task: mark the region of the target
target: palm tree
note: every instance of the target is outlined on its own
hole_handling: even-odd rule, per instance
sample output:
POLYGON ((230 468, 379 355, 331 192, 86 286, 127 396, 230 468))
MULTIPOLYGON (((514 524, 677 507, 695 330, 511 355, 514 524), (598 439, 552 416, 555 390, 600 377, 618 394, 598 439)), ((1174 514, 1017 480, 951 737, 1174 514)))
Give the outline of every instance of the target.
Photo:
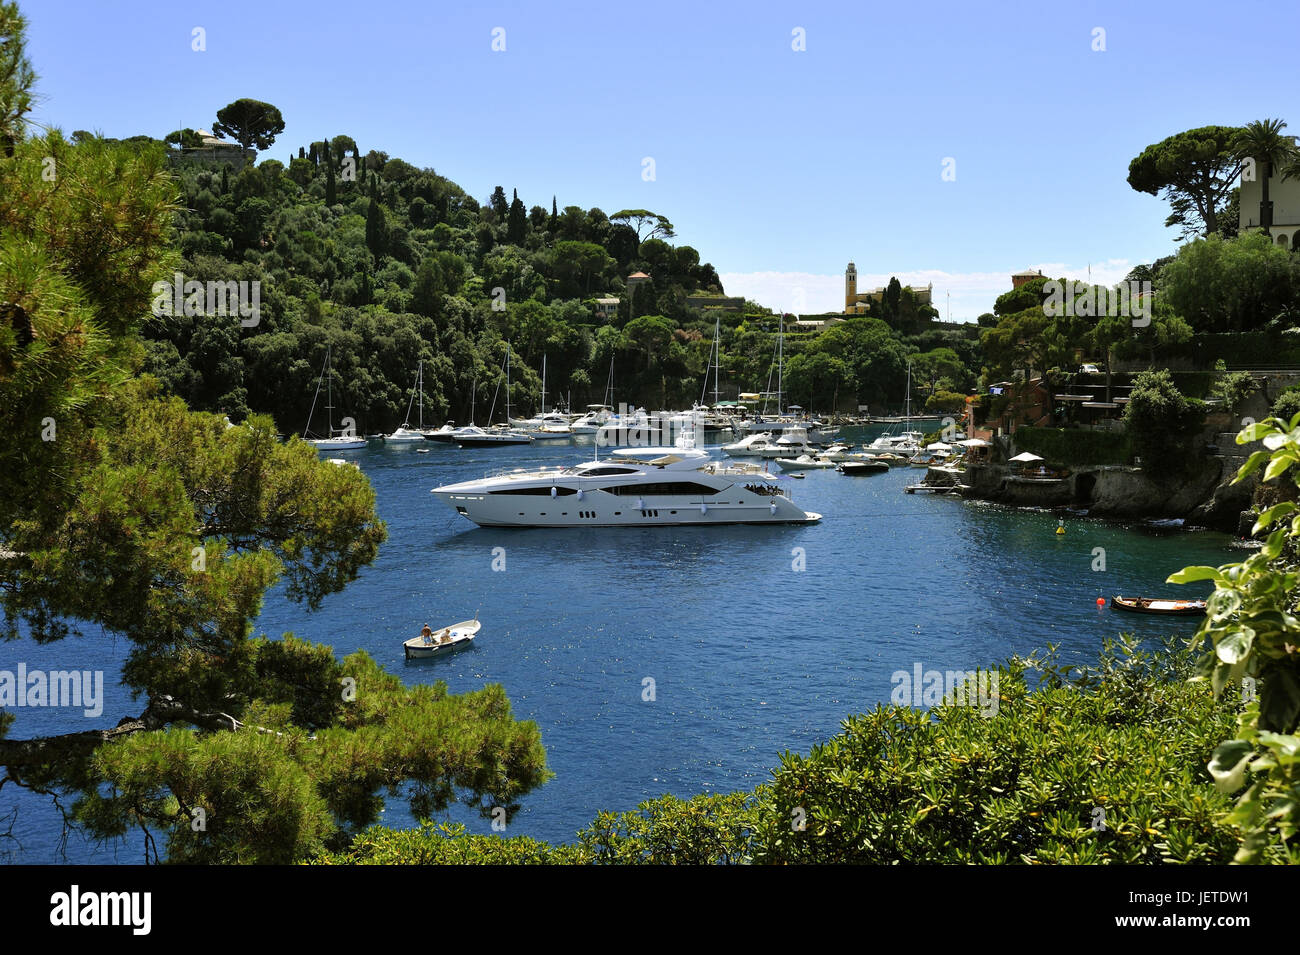
POLYGON ((1273 119, 1250 122, 1236 137, 1236 152, 1240 159, 1252 159, 1260 166, 1261 183, 1260 224, 1264 233, 1269 236, 1272 222, 1272 210, 1269 198, 1269 181, 1275 169, 1284 166, 1288 168, 1297 155, 1294 137, 1284 136, 1281 131, 1287 127, 1285 121, 1273 119))

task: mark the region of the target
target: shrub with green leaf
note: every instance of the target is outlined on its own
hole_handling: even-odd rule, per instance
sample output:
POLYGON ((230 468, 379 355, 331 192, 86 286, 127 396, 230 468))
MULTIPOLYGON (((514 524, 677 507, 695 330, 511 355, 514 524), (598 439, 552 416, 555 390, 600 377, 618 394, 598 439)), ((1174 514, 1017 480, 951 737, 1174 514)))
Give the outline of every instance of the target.
POLYGON ((1265 449, 1253 453, 1237 474, 1237 482, 1264 467, 1263 483, 1257 493, 1277 501, 1260 512, 1252 533, 1270 532, 1261 549, 1244 561, 1216 567, 1190 566, 1168 578, 1173 583, 1212 580, 1216 589, 1208 601, 1207 614, 1196 635, 1196 643, 1208 646, 1198 664, 1202 678, 1209 678, 1216 695, 1242 687, 1247 696, 1256 696, 1239 718, 1236 733, 1217 748, 1210 769, 1222 793, 1241 793, 1230 821, 1241 829, 1242 844, 1235 861, 1256 862, 1281 856, 1300 862, 1300 853, 1292 842, 1300 817, 1300 680, 1300 619, 1297 615, 1297 596, 1300 592, 1300 509, 1295 466, 1300 460, 1300 417, 1299 413, 1287 421, 1273 417, 1245 428, 1236 439, 1240 445, 1262 440, 1265 449))
POLYGON ((1186 472, 1193 465, 1196 456, 1193 441, 1204 419, 1204 410, 1200 402, 1186 398, 1177 388, 1170 373, 1163 370, 1143 372, 1136 376, 1123 418, 1135 452, 1141 457, 1143 469, 1155 479, 1171 478, 1186 472))
MULTIPOLYGON (((1216 701, 1204 684, 1192 682, 1189 651, 1148 652, 1129 641, 1107 645, 1098 666, 1081 669, 1058 665, 1051 656, 1013 660, 997 672, 995 715, 953 701, 925 710, 887 704, 844 721, 842 732, 806 755, 784 753, 771 781, 750 792, 653 799, 626 813, 601 812, 577 837, 576 847, 547 847, 523 838, 497 839, 429 825, 407 834, 367 829, 347 852, 319 857, 323 862, 553 862, 607 864, 863 863, 1226 863, 1238 848, 1237 834, 1226 818, 1232 801, 1217 791, 1206 768, 1217 741, 1234 726, 1237 702, 1230 693, 1216 701)), ((1282 862, 1286 853, 1274 849, 1268 858, 1282 862)))

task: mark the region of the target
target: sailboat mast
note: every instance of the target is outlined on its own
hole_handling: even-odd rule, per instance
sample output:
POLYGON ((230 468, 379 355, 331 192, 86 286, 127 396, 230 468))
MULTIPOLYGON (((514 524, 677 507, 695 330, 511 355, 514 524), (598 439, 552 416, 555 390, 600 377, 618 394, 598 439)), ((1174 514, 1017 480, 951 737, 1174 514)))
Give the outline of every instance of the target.
POLYGON ((326 362, 327 388, 327 401, 328 437, 332 437, 334 433, 332 421, 332 366, 330 354, 330 346, 327 345, 326 362))
POLYGON ((419 427, 422 432, 424 428, 423 421, 423 375, 422 370, 423 362, 421 358, 418 364, 418 373, 419 407, 419 427))
POLYGON ((906 428, 910 430, 911 406, 911 387, 912 365, 910 360, 908 364, 907 386, 907 390, 905 402, 905 408, 906 428))
POLYGON ((720 378, 720 315, 715 316, 714 367, 715 386, 714 389, 714 403, 715 410, 719 400, 720 378))
POLYGON ((540 414, 544 415, 546 412, 545 400, 546 394, 547 357, 544 353, 543 364, 543 378, 541 396, 541 405, 540 414))
POLYGON ((783 311, 780 318, 778 342, 779 357, 778 360, 778 386, 777 390, 778 410, 778 415, 784 415, 783 384, 783 357, 784 313, 783 311))

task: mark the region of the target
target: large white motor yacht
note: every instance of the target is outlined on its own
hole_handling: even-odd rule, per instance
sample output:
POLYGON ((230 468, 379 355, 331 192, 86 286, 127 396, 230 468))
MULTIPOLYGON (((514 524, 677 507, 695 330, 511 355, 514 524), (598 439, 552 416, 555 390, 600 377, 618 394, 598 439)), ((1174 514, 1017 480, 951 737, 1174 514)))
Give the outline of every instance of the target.
POLYGON ((546 527, 813 523, 822 516, 797 507, 777 478, 758 465, 712 461, 705 451, 682 447, 622 448, 603 460, 591 460, 568 468, 520 469, 498 472, 485 478, 437 487, 431 493, 480 526, 546 527))

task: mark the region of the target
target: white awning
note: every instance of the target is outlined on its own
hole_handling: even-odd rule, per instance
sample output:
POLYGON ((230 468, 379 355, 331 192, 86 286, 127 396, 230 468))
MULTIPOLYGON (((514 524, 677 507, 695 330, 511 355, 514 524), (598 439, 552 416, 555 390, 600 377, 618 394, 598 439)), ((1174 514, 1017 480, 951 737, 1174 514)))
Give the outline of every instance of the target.
POLYGON ((969 448, 982 447, 986 447, 990 446, 990 442, 984 439, 978 438, 971 438, 959 441, 956 444, 969 448))
POLYGON ((1029 463, 1045 460, 1041 457, 1026 451, 1019 454, 1009 459, 1010 462, 1029 463))

